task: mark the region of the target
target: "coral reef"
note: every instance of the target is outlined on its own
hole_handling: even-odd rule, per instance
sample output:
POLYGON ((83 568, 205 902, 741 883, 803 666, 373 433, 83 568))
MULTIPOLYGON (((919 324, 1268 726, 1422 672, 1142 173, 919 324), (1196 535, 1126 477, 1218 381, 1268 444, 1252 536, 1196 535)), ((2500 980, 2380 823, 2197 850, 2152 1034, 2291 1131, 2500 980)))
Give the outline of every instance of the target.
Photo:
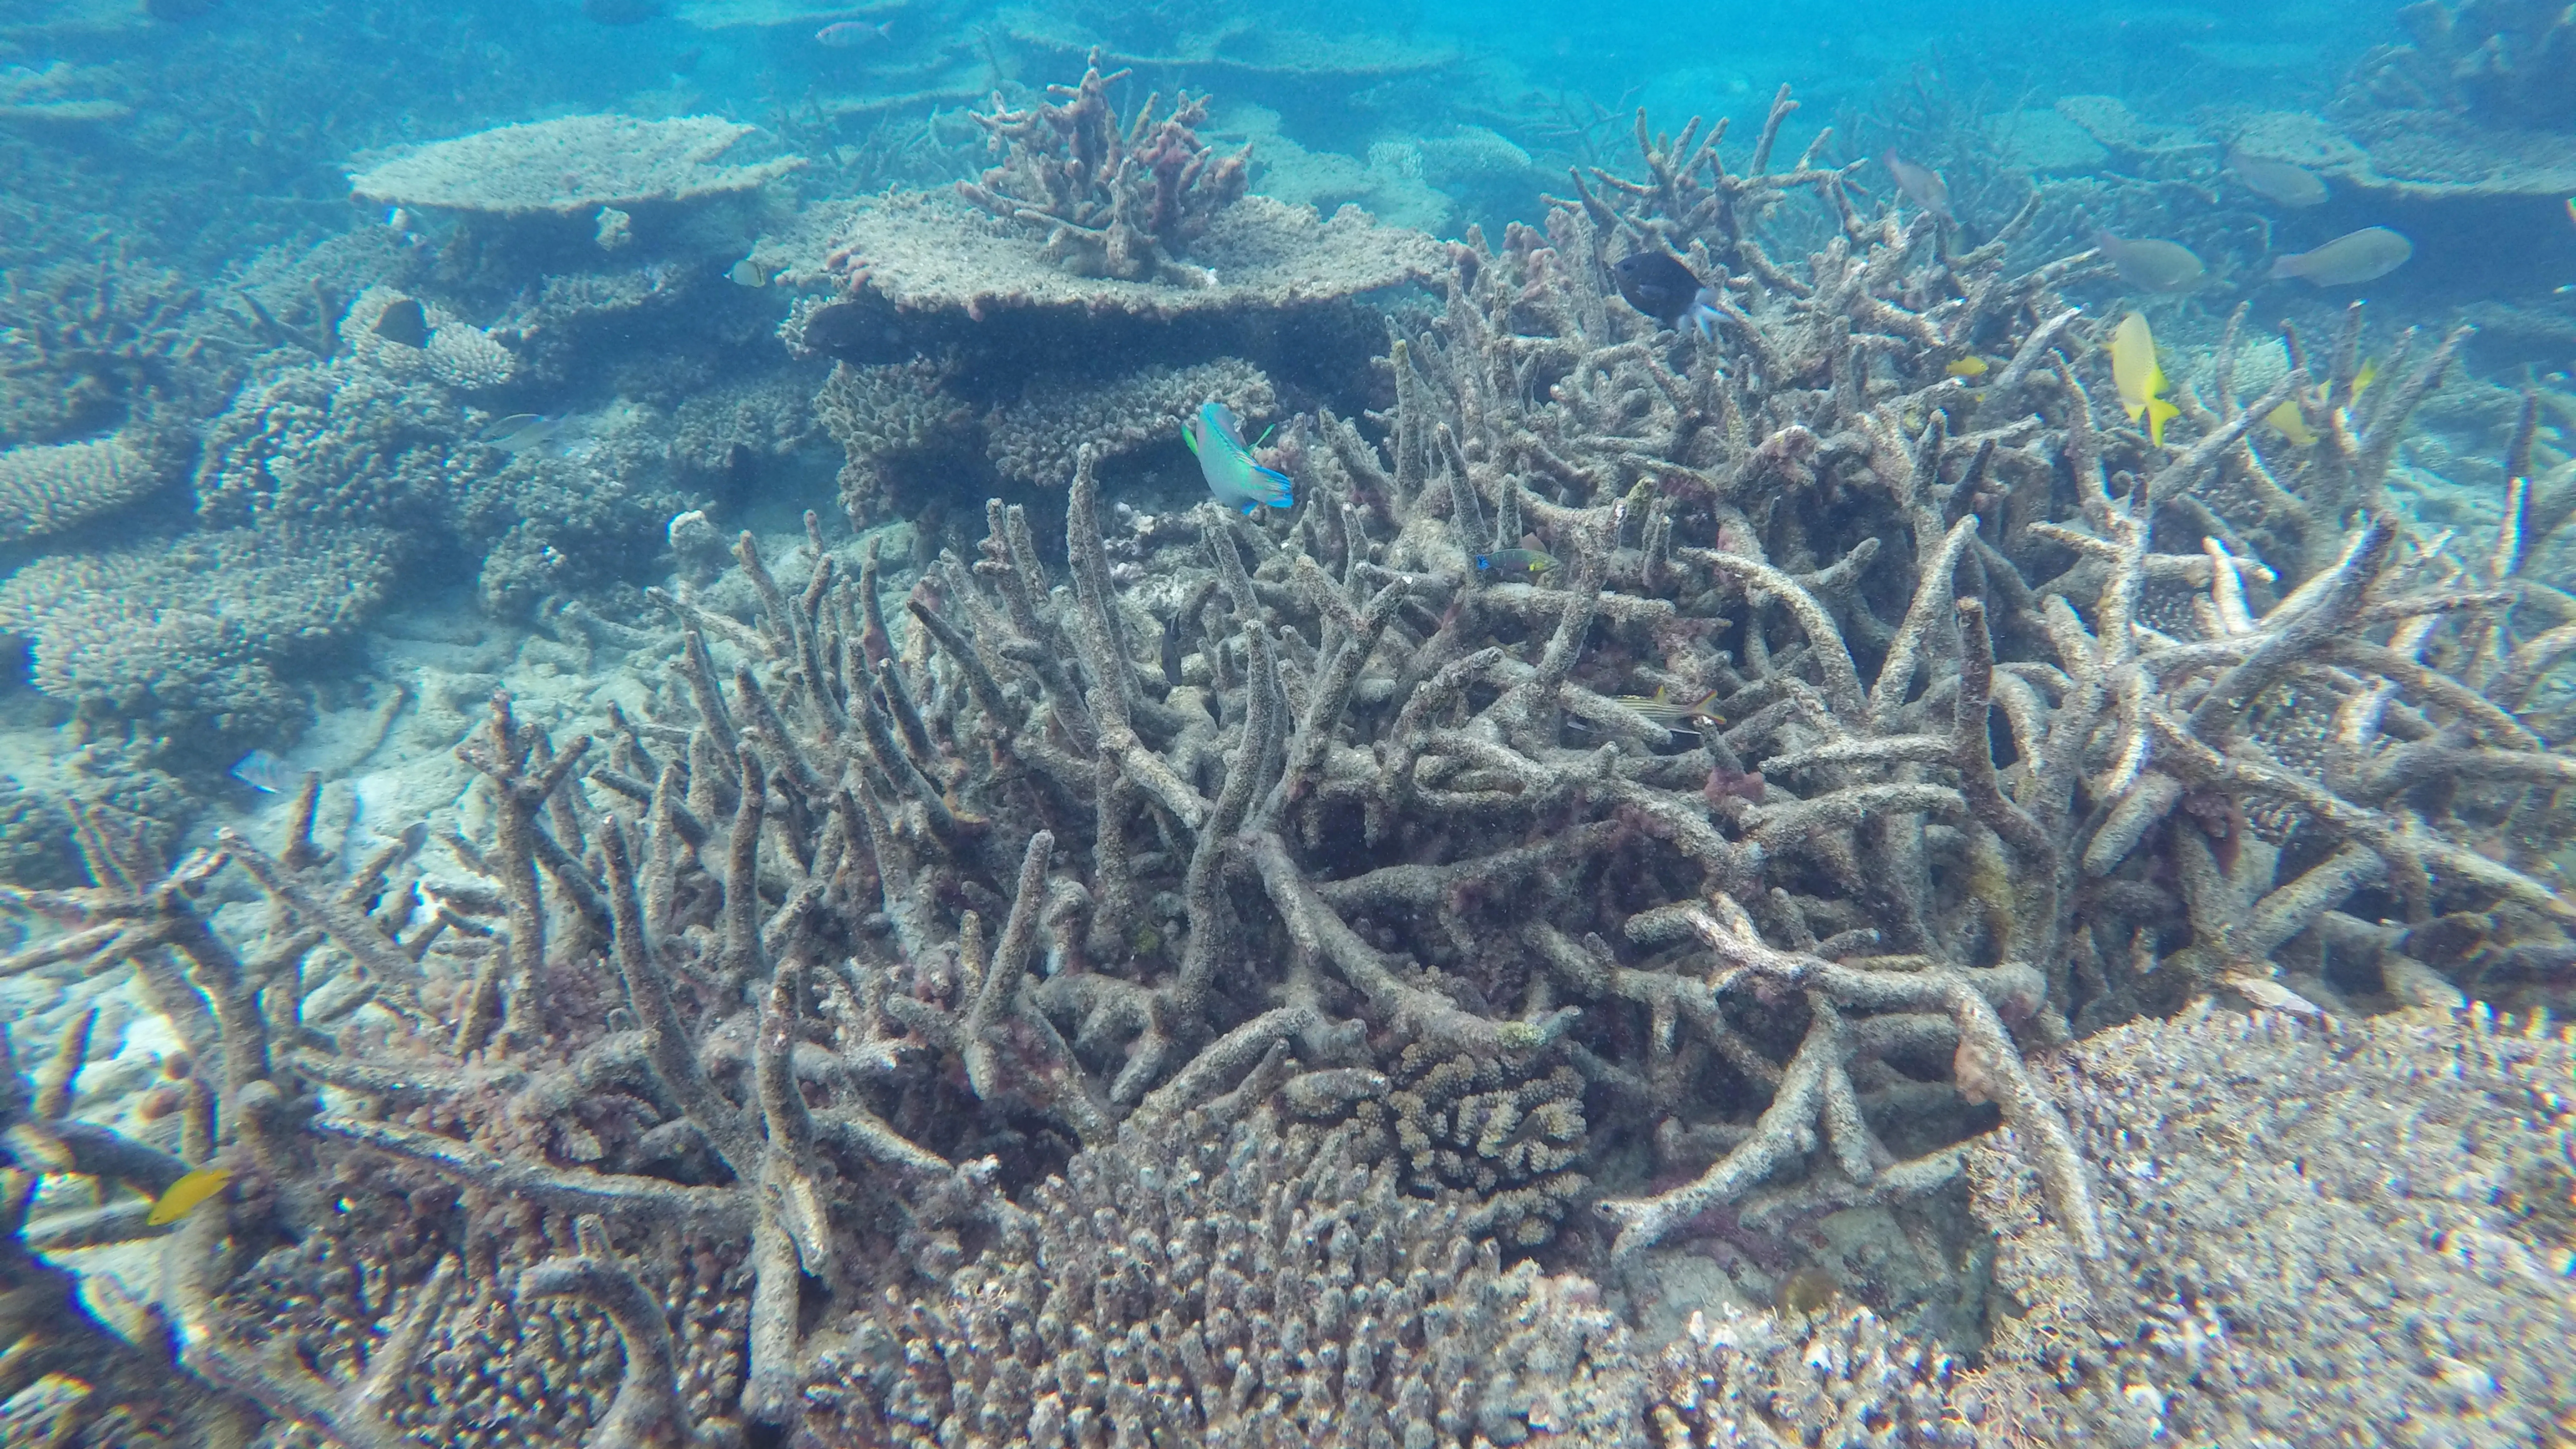
POLYGON ((286 366, 250 381, 208 428, 195 478, 199 514, 220 527, 282 522, 367 524, 430 535, 474 481, 508 462, 506 457, 464 441, 457 407, 439 394, 345 358, 335 362, 286 366))
POLYGON ((818 1339, 808 1430, 821 1443, 950 1444, 970 1432, 996 1443, 1181 1442, 1212 1445, 1521 1442, 1537 1433, 1581 1444, 1636 1444, 1637 1373, 1623 1328, 1588 1281, 1549 1277, 1526 1261, 1506 1272, 1490 1238, 1481 1239, 1456 1210, 1406 1201, 1390 1166, 1369 1167, 1350 1130, 1318 1134, 1257 1115, 1226 1133, 1194 1119, 1174 1138, 1133 1134, 1076 1158, 1065 1176, 1041 1186, 1027 1216, 935 1296, 855 1321, 818 1339))
POLYGON ((199 291, 177 274, 120 249, 88 264, 67 261, 7 271, 0 290, 0 440, 56 442, 122 426, 160 400, 191 410, 202 400, 221 395, 246 340, 233 320, 206 307, 199 291))
MULTIPOLYGON (((2541 685, 2576 649, 2576 603, 2528 574, 2568 511, 2533 489, 2542 403, 2524 403, 2492 534, 2428 533, 2391 504, 2400 442, 2464 339, 2408 335, 2364 382, 2361 312, 2313 359, 2298 327, 2259 396, 2237 386, 2243 312, 2161 436, 2125 424, 2098 320, 2060 295, 2091 254, 2021 264, 2039 202, 1970 246, 1943 216, 1864 199, 1821 137, 1778 167, 1785 90, 1739 166, 1716 129, 1638 130, 1634 172, 1589 168, 1544 222, 1453 246, 1240 198, 1183 239, 1214 285, 1067 276, 1041 254, 1086 213, 1026 225, 921 196, 863 203, 802 274, 846 284, 790 330, 837 363, 816 414, 847 451, 850 511, 956 459, 1068 472, 1059 556, 1024 507, 990 498, 982 538, 736 540, 731 569, 575 613, 616 701, 540 711, 503 690, 458 749, 457 803, 387 834, 316 835, 324 784, 308 775, 277 838, 225 831, 173 863, 107 811, 74 813, 89 885, 0 895, 50 925, 0 975, 126 969, 197 1065, 143 1167, 113 1172, 93 1211, 30 1218, 30 1240, 132 1241, 154 1176, 210 1164, 234 1176, 163 1236, 177 1365, 239 1420, 356 1444, 1324 1442, 1396 1446, 2234 1441, 2525 1436, 2566 1408, 2546 1326, 2565 1319, 2568 1045, 2541 1024, 2567 1003, 2570 702, 2541 685), (1445 305, 1393 311, 1371 417, 1300 413, 1275 444, 1298 503, 1251 520, 1209 502, 1110 544, 1101 525, 1110 430, 1048 456, 1015 442, 1075 406, 974 371, 1059 325, 1126 350, 1085 389, 1148 416, 1182 387, 1292 385, 1271 355, 1225 345, 1378 283, 1437 274, 1445 305), (1657 1358, 1612 1304, 1681 1316, 1692 1261, 1781 1285, 1777 1311, 1706 1311, 1657 1358), (1651 248, 1702 281, 1712 326, 1678 333, 1620 299, 1613 266, 1651 248), (1818 1242, 1859 1219, 1954 1275, 1947 1309, 1818 1242), (885 332, 951 343, 903 362, 844 355, 885 332), (2221 1016, 2246 1001, 2339 1023, 2221 1016), (2469 989, 2534 1023, 2497 1033, 2469 989)), ((291 537, 273 518, 157 555, 44 560, 0 593, 39 636, 38 678, 106 692, 278 668, 242 638, 328 638, 377 588, 364 551, 291 537)), ((283 488, 331 499, 346 470, 281 477, 247 424, 219 429, 201 495, 251 518, 283 488)), ((589 479, 574 458, 515 461, 465 490, 473 529, 589 479)), ((316 439, 408 426, 361 357, 305 371, 362 392, 316 439)), ((651 431, 596 422, 600 472, 651 431)))
POLYGON ((880 296, 906 312, 953 311, 978 318, 1024 310, 1106 312, 1160 319, 1308 306, 1407 283, 1435 273, 1444 253, 1428 236, 1378 226, 1349 207, 1327 220, 1270 198, 1249 194, 1213 214, 1191 247, 1192 264, 1202 269, 1190 285, 1075 275, 1045 264, 1043 241, 1006 222, 934 193, 898 194, 857 204, 846 213, 817 255, 797 263, 805 275, 839 274, 855 292, 880 296))
POLYGON ((1406 1167, 1406 1188, 1427 1197, 1463 1192, 1480 1201, 1466 1225, 1524 1249, 1544 1243, 1588 1184, 1582 1173, 1565 1170, 1582 1156, 1586 1141, 1582 1074, 1562 1063, 1542 1072, 1532 1062, 1508 1062, 1497 1056, 1444 1053, 1417 1041, 1399 1053, 1392 1090, 1380 1110, 1365 1115, 1388 1118, 1406 1167))
POLYGON ((57 532, 86 520, 115 511, 153 491, 162 480, 151 458, 117 438, 23 447, 0 452, 0 540, 19 540, 57 532))
POLYGON ((795 354, 832 357, 844 365, 817 400, 817 413, 848 451, 841 500, 855 527, 873 526, 901 506, 900 459, 987 451, 980 476, 992 482, 1060 484, 1085 444, 1110 461, 1177 432, 1178 418, 1210 395, 1257 403, 1299 384, 1333 397, 1347 389, 1383 326, 1355 300, 1432 277, 1445 262, 1442 246, 1423 234, 1381 226, 1349 207, 1325 222, 1309 209, 1241 193, 1240 157, 1216 163, 1183 122, 1119 129, 1096 69, 1080 88, 1058 88, 1072 103, 1019 117, 994 132, 1007 151, 977 209, 951 193, 903 193, 815 209, 752 254, 788 282, 827 291, 802 302, 781 332, 795 354), (1121 246, 1160 259, 1153 268, 1057 267, 1049 234, 1104 236, 1134 232, 1121 246), (994 212, 1043 215, 1033 197, 1066 197, 1044 203, 1072 217, 1035 222, 994 212), (956 435, 962 417, 984 418, 984 439, 956 435), (1171 261, 1170 249, 1186 242, 1188 262, 1171 261))
POLYGON ((1071 479, 1079 455, 1087 448, 1102 462, 1178 437, 1184 420, 1208 399, 1222 400, 1244 418, 1271 415, 1278 399, 1268 376, 1240 359, 1224 358, 1183 368, 1154 364, 1103 383, 1062 377, 1036 379, 1019 398, 996 407, 984 420, 987 452, 999 476, 1053 487, 1071 479))
POLYGON ((504 216, 549 213, 563 215, 686 201, 751 191, 793 172, 803 160, 784 156, 758 161, 734 161, 729 154, 757 129, 708 115, 650 121, 615 115, 578 115, 496 128, 415 148, 350 174, 352 193, 366 201, 504 216))
POLYGON ((841 506, 852 520, 882 518, 889 512, 906 475, 941 477, 943 465, 971 447, 975 413, 968 401, 950 394, 944 385, 953 368, 926 357, 903 363, 855 366, 838 362, 813 401, 818 424, 845 450, 846 461, 838 476, 841 506))
POLYGON ((2468 0, 2456 5, 2427 0, 2401 8, 2397 16, 2410 38, 2407 44, 2379 48, 2358 68, 2357 76, 2379 103, 2411 109, 2456 109, 2498 125, 2562 130, 2576 129, 2576 18, 2542 0, 2468 0))
POLYGON ((1157 121, 1153 97, 1123 123, 1107 93, 1128 71, 1102 75, 1097 51, 1078 86, 1049 88, 1056 101, 1025 111, 996 110, 976 117, 1003 160, 975 183, 958 182, 958 194, 979 208, 1044 234, 1043 259, 1078 275, 1204 285, 1203 271, 1184 268, 1179 258, 1207 231, 1215 215, 1244 196, 1248 150, 1220 159, 1191 130, 1206 118, 1206 98, 1181 93, 1171 114, 1157 121))
MULTIPOLYGON (((2273 1014, 2234 1019, 2201 1011, 2103 1033, 2043 1068, 2104 1188, 2109 1255, 2093 1273, 2107 1300, 2089 1322, 2057 1307, 2002 1307, 1980 1388, 2029 1437, 2070 1442, 2283 1443, 2402 1430, 2411 1443, 2501 1443, 2548 1437, 2576 1406, 2564 1327, 2570 1308, 2569 1150, 2576 1128, 2561 1093, 2576 1056, 2562 1038, 2501 1027, 2482 1010, 2422 1021, 2321 1024, 2273 1014)), ((1995 1288, 2014 1305, 2065 1304, 2055 1294, 2078 1275, 2017 1163, 1981 1147, 1972 1162, 1978 1212, 2000 1235, 1995 1288)))
POLYGON ((516 361, 507 348, 437 303, 421 301, 384 287, 371 287, 352 301, 337 328, 342 345, 357 364, 399 381, 425 379, 449 388, 469 390, 495 387, 511 379, 516 361), (384 336, 378 325, 388 309, 401 304, 419 306, 427 332, 423 345, 414 345, 384 336))
POLYGON ((273 741, 289 731, 307 708, 286 680, 298 662, 327 651, 373 614, 389 581, 392 540, 379 533, 280 526, 212 531, 100 553, 52 555, 22 567, 0 587, 0 627, 32 641, 32 681, 43 693, 99 717, 132 721, 160 734, 200 727, 216 732, 215 754, 273 741))

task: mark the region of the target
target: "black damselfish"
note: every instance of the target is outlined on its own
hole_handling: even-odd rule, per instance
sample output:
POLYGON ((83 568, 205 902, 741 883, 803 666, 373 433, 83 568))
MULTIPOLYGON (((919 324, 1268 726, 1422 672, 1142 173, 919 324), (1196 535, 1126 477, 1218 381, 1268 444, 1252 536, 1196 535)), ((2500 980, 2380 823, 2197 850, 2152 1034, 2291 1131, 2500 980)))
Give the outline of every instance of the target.
POLYGON ((1656 319, 1666 329, 1677 330, 1687 322, 1705 335, 1716 315, 1710 305, 1714 294, 1705 287, 1694 272, 1677 258, 1659 249, 1633 253, 1613 264, 1614 281, 1621 297, 1638 311, 1656 319))

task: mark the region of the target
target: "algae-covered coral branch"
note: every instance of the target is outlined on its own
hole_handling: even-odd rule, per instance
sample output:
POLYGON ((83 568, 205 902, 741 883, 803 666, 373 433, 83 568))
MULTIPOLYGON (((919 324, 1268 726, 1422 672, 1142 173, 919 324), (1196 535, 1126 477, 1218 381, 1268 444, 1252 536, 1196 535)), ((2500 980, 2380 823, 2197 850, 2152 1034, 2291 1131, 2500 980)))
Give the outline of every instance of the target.
POLYGON ((975 116, 1004 160, 975 183, 959 182, 959 195, 990 213, 1045 230, 1047 260, 1082 275, 1193 283, 1205 278, 1179 260, 1215 212, 1241 198, 1247 185, 1247 151, 1219 158, 1191 129, 1206 119, 1206 97, 1179 96, 1171 113, 1158 119, 1153 96, 1122 124, 1108 90, 1129 74, 1124 69, 1103 76, 1097 50, 1079 85, 1049 87, 1051 99, 1025 111, 1009 111, 996 99, 994 113, 975 116))

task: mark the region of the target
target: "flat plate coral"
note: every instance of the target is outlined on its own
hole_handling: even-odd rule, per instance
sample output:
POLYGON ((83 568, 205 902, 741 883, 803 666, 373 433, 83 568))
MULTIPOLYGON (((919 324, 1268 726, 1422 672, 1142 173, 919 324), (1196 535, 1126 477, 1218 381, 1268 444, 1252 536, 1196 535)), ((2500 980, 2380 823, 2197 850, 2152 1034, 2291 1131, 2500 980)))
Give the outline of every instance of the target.
POLYGON ((824 257, 864 273, 867 285, 904 310, 964 310, 976 316, 996 308, 1066 308, 1163 318, 1332 300, 1430 277, 1448 265, 1444 246, 1424 233, 1381 226, 1365 213, 1348 206, 1327 222, 1309 210, 1257 195, 1246 196, 1216 215, 1188 258, 1212 274, 1212 283, 1202 288, 1069 275, 1044 260, 1045 240, 945 197, 913 195, 862 201, 831 229, 822 252, 789 263, 808 275, 824 269, 824 257))
POLYGON ((353 195, 375 202, 502 214, 563 213, 752 190, 805 164, 800 157, 779 157, 746 164, 721 159, 757 128, 709 116, 648 121, 616 115, 582 115, 501 127, 418 147, 350 175, 353 195))

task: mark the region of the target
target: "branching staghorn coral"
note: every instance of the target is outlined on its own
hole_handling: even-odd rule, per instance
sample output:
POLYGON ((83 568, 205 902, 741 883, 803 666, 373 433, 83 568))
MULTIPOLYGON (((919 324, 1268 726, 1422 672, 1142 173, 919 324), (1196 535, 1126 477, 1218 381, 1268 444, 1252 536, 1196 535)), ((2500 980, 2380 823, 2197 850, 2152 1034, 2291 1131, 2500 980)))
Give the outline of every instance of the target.
POLYGON ((46 268, 13 271, 0 294, 0 438, 31 443, 67 440, 150 415, 155 398, 191 410, 202 400, 219 397, 248 341, 231 317, 205 306, 201 293, 177 273, 157 266, 121 248, 91 264, 61 262, 46 268))
MULTIPOLYGON (((1886 1282, 1842 1282, 1868 1309, 1707 1329, 1639 1376, 1583 1272, 1649 1298, 1675 1243, 1796 1263, 1823 1217, 1862 1206, 1917 1225, 1973 1187, 2014 1253, 2025 1319, 2110 1353, 2162 1351, 2141 1328, 2137 1246, 2157 1232, 2078 1034, 2219 995, 2352 1012, 2461 999, 2445 965, 2565 947, 2565 909, 2520 838, 2553 842, 2565 757, 2512 710, 2569 646, 2513 535, 2466 561, 2376 502, 2371 441, 2429 388, 2447 353, 2389 369, 2305 553, 2270 563, 2232 519, 2248 430, 2314 384, 2298 369, 2256 399, 2191 400, 2165 448, 2114 422, 2090 323, 2053 291, 2077 262, 2011 272, 2001 243, 1951 252, 1930 220, 1860 210, 1827 168, 1729 174, 1696 145, 1645 138, 1651 175, 1455 254, 1444 313, 1390 347, 1391 405, 1371 431, 1326 413, 1285 430, 1298 509, 1252 521, 1203 505, 1192 542, 1112 573, 1095 450, 1076 456, 1058 564, 1021 508, 988 502, 982 542, 900 579, 875 547, 736 548, 734 570, 622 628, 646 699, 587 736, 538 728, 504 697, 459 754, 478 776, 468 832, 329 861, 301 818, 275 853, 230 835, 171 879, 246 871, 274 913, 260 949, 182 950, 231 1111, 218 1150, 253 1182, 178 1235, 189 1366, 242 1401, 350 1444, 488 1428, 433 1403, 431 1345, 490 1367, 475 1403, 544 1445, 794 1431, 852 1441, 1252 1436, 1270 1423, 1367 1442, 1723 1443, 1756 1395, 1802 1438, 1841 1422, 1935 1443, 2014 1417, 2052 1351, 1989 1323, 1986 1381, 1889 1332, 1919 1308, 1886 1282), (1713 338, 1663 333, 1608 289, 1608 264, 1645 236, 1687 258, 1719 297, 1713 338), (307 1282, 343 1243, 392 1287, 299 1357, 259 1339, 260 1305, 331 1298, 307 1282), (226 1280, 219 1251, 285 1224, 316 1247, 226 1280), (1809 257, 1787 262, 1771 216, 1813 195, 1809 257), (413 1184, 335 1218, 344 1178, 413 1184), (1947 374, 1970 351, 2009 359, 1982 388, 1947 374), (449 1251, 473 1267, 474 1306, 445 1300, 449 1251), (1587 1385, 1583 1406, 1521 1390, 1541 1379, 1587 1385)), ((57 962, 100 968, 212 933, 155 863, 109 863, 57 962)))
POLYGON ((1046 230, 1046 259, 1079 275, 1206 285, 1205 273, 1180 261, 1213 213, 1240 198, 1246 189, 1249 150, 1219 158, 1191 129, 1206 119, 1206 98, 1181 94, 1170 114, 1158 120, 1153 96, 1123 125, 1107 91, 1129 73, 1124 68, 1103 76, 1097 48, 1079 85, 1048 87, 1055 100, 1026 111, 1007 111, 996 96, 993 114, 974 117, 988 132, 988 146, 1005 158, 976 183, 958 182, 958 195, 992 214, 1046 230))

